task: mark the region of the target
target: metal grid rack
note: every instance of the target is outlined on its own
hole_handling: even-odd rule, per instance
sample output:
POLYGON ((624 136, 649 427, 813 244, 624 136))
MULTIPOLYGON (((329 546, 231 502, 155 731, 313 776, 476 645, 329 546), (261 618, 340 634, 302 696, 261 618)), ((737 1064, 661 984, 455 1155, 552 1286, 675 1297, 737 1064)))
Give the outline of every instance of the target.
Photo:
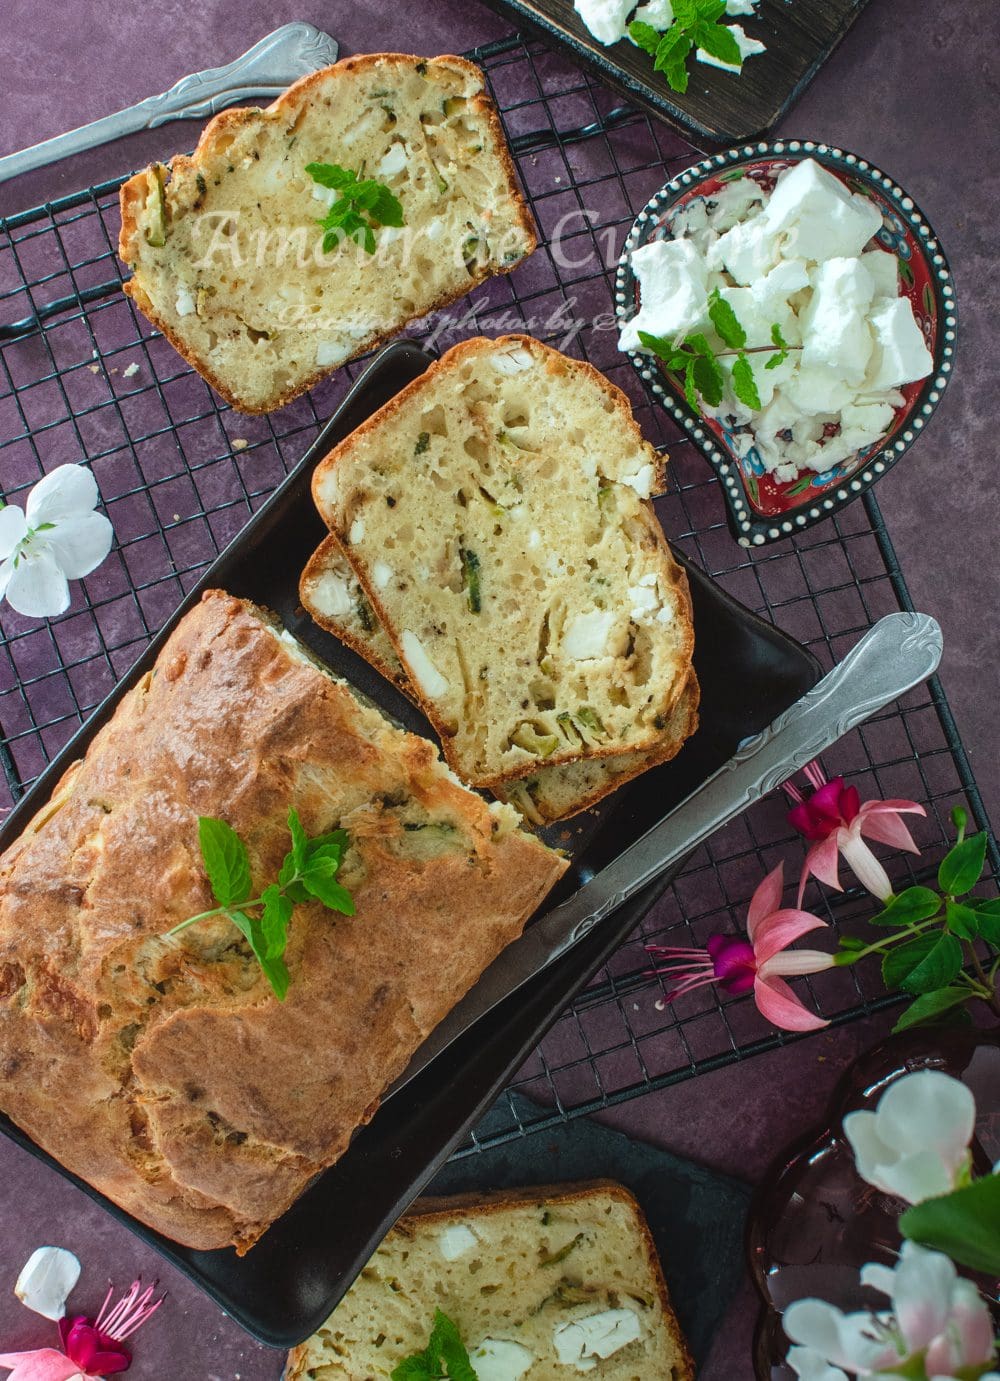
MULTIPOLYGON (((4 814, 144 647, 198 576, 296 462, 362 366, 358 361, 276 415, 249 419, 230 412, 121 295, 117 257, 117 180, 0 221, 0 491, 15 502, 46 470, 87 456, 118 539, 109 561, 75 590, 70 612, 53 622, 24 621, 4 606, 0 620, 0 754, 7 788, 0 786, 0 811, 4 814)), ((825 524, 761 550, 743 551, 727 533, 718 481, 617 352, 611 312, 614 265, 635 215, 661 183, 700 155, 676 133, 623 107, 566 61, 536 43, 512 37, 469 54, 485 69, 541 232, 541 247, 526 263, 410 333, 443 347, 467 335, 523 328, 591 362, 628 393, 647 436, 671 451, 670 488, 657 505, 669 537, 736 597, 809 646, 828 667, 873 620, 910 602, 876 499, 870 495, 825 524)), ((558 1023, 519 1075, 509 1092, 459 1155, 616 1103, 780 1044, 746 997, 722 1001, 709 989, 661 1011, 659 982, 646 976, 645 942, 702 943, 710 932, 738 924, 755 883, 780 857, 799 858, 781 801, 765 799, 700 849, 637 933, 558 1023)), ((926 804, 929 816, 917 826, 920 874, 904 859, 892 860, 901 877, 924 876, 944 850, 950 807, 963 803, 980 828, 986 824, 981 800, 942 690, 934 680, 836 746, 827 766, 850 777, 864 794, 913 798, 926 804)), ((811 982, 811 997, 822 1014, 844 1023, 887 1003, 875 969, 833 970, 811 982)), ((827 913, 833 924, 864 919, 865 897, 848 890, 827 913)))

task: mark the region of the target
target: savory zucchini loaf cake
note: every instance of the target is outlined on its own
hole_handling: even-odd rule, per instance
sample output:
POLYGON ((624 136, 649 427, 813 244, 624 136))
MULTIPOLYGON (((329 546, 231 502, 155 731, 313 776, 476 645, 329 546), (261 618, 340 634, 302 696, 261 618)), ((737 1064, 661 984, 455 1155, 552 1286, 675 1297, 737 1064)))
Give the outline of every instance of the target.
POLYGON ((624 394, 591 367, 526 336, 472 339, 456 346, 338 445, 313 473, 313 494, 320 513, 347 556, 456 772, 468 783, 493 789, 547 765, 658 749, 671 734, 671 715, 691 675, 693 633, 687 581, 670 552, 648 497, 661 482, 661 459, 642 437, 624 394))
POLYGON ((585 1370, 601 1381, 692 1381, 694 1368, 674 1315, 653 1240, 639 1206, 626 1189, 608 1180, 570 1186, 546 1187, 423 1201, 394 1227, 335 1311, 315 1335, 289 1354, 284 1381, 382 1381, 406 1358, 425 1349, 438 1309, 457 1327, 479 1381, 562 1381, 585 1370))
MULTIPOLYGON (((596 758, 584 758, 550 767, 541 762, 530 777, 500 783, 493 789, 501 799, 511 801, 532 824, 541 825, 579 813, 643 771, 674 756, 696 729, 699 688, 693 670, 682 695, 671 712, 667 731, 657 748, 596 758)), ((353 648, 414 703, 420 703, 392 644, 335 537, 328 535, 313 554, 300 579, 300 597, 304 608, 315 621, 353 648)))
POLYGON ((561 858, 521 831, 512 807, 488 804, 456 782, 429 742, 396 728, 306 658, 261 609, 211 590, 176 628, 153 668, 133 690, 0 862, 0 1108, 69 1169, 148 1225, 194 1248, 249 1247, 319 1173, 339 1157, 424 1038, 524 924, 566 866, 561 858), (278 1002, 243 936, 228 918, 215 916, 168 937, 171 927, 214 906, 199 848, 199 816, 222 817, 247 843, 254 889, 274 882, 288 845, 290 806, 311 836, 343 828, 349 838, 337 879, 352 894, 357 913, 342 916, 308 900, 294 907, 285 957, 291 977, 287 998, 278 1002))
POLYGON ((300 80, 268 107, 225 110, 207 125, 193 156, 153 165, 122 185, 119 254, 134 274, 124 290, 179 351, 230 404, 246 413, 268 412, 291 400, 333 369, 397 332, 409 321, 454 300, 494 273, 507 272, 536 247, 531 217, 519 192, 501 126, 480 69, 461 58, 374 54, 349 58, 300 80), (335 203, 349 215, 342 228, 357 237, 323 249, 325 233, 318 223, 335 203), (387 210, 386 192, 399 204, 387 210))

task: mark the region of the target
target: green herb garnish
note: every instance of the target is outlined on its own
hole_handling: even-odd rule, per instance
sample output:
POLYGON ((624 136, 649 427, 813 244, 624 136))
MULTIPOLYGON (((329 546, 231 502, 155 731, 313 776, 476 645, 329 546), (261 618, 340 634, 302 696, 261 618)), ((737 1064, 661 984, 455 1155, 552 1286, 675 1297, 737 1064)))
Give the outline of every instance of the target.
POLYGON ((695 333, 676 343, 643 331, 638 332, 640 342, 660 359, 668 371, 681 375, 687 402, 693 411, 702 411, 699 396, 709 408, 719 407, 724 393, 725 378, 719 359, 735 356, 731 374, 731 387, 737 399, 752 410, 761 410, 762 404, 749 355, 769 352, 772 357, 764 367, 772 370, 785 361, 791 351, 802 347, 790 346, 783 338, 780 326, 776 323, 770 328, 773 345, 746 347, 747 334, 731 306, 716 289, 709 298, 708 313, 712 326, 727 348, 716 351, 703 333, 695 333))
POLYGON ((479 1381, 457 1327, 441 1310, 437 1308, 429 1342, 425 1349, 404 1359, 391 1371, 391 1381, 454 1381, 479 1381))
POLYGON ((478 555, 474 551, 464 548, 460 548, 460 557, 462 568, 463 584, 466 590, 469 609, 474 613, 479 613, 481 609, 480 562, 478 555))
POLYGON ((374 231, 383 226, 401 227, 405 224, 401 203, 388 187, 373 179, 361 180, 355 171, 329 164, 309 163, 304 171, 319 185, 338 191, 339 195, 323 218, 318 221, 324 232, 323 253, 331 252, 345 239, 352 239, 370 254, 374 254, 376 246, 374 231))
POLYGON ((356 908, 349 892, 335 880, 349 838, 344 830, 338 830, 309 839, 294 807, 288 811, 288 824, 292 841, 276 880, 254 898, 248 849, 237 833, 225 821, 212 817, 199 817, 199 843, 207 876, 218 906, 186 919, 166 933, 171 936, 198 922, 213 916, 226 916, 243 933, 278 999, 284 1001, 289 985, 289 973, 284 960, 289 928, 295 905, 315 900, 342 914, 353 915, 356 908))
POLYGON ((654 70, 663 72, 670 88, 683 94, 687 90, 689 77, 687 62, 692 53, 699 47, 717 60, 741 67, 743 59, 739 45, 729 26, 720 22, 726 13, 725 0, 675 0, 672 6, 674 17, 669 27, 662 33, 650 24, 636 20, 629 25, 629 35, 637 45, 654 59, 654 70))

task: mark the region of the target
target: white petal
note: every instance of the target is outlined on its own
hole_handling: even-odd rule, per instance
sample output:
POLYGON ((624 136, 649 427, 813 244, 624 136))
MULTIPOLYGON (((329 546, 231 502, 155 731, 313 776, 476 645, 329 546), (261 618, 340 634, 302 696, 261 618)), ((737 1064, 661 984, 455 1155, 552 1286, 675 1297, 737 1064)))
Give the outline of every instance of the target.
POLYGON ((109 520, 101 513, 89 512, 78 516, 59 520, 51 531, 44 533, 48 545, 64 574, 68 579, 78 579, 90 573, 107 557, 112 545, 113 529, 109 520))
POLYGON ((794 1346, 789 1349, 786 1359, 788 1364, 800 1379, 800 1381, 848 1381, 847 1374, 840 1369, 832 1366, 818 1353, 807 1347, 794 1346))
POLYGON ((880 1178, 877 1183, 884 1191, 913 1204, 949 1193, 954 1188, 954 1179, 945 1163, 936 1151, 925 1148, 910 1155, 902 1155, 880 1170, 880 1178))
POLYGON ((79 1279, 81 1266, 76 1256, 64 1248, 45 1246, 35 1250, 22 1270, 14 1287, 16 1295, 26 1307, 51 1320, 56 1321, 65 1316, 67 1299, 79 1279))
POLYGON ((882 1169, 896 1159, 896 1152, 882 1140, 879 1134, 879 1122, 876 1112, 862 1111, 851 1112, 844 1117, 842 1127, 854 1153, 858 1171, 862 1178, 880 1188, 885 1188, 881 1178, 882 1169))
POLYGON ((849 829, 841 828, 838 832, 838 847, 845 862, 865 889, 880 900, 887 901, 892 894, 892 887, 884 868, 861 837, 857 826, 860 816, 855 821, 849 829))
POLYGON ((99 491, 95 478, 87 467, 73 464, 59 466, 40 480, 30 492, 26 506, 28 527, 37 528, 41 523, 52 522, 92 510, 99 500, 99 491))
POLYGON ((0 559, 10 556, 19 542, 23 539, 27 531, 27 524, 24 513, 17 505, 8 505, 0 509, 0 559))
POLYGON ((834 1365, 864 1374, 869 1371, 898 1359, 898 1354, 892 1346, 887 1346, 881 1330, 874 1330, 875 1317, 867 1311, 847 1314, 826 1302, 816 1299, 794 1301, 783 1313, 782 1326, 790 1340, 814 1351, 834 1365), (873 1331, 879 1331, 880 1337, 873 1336, 873 1331))
POLYGON ((52 554, 44 549, 34 553, 22 553, 17 566, 11 573, 6 592, 6 596, 11 606, 21 614, 32 617, 50 617, 63 613, 69 607, 70 597, 66 578, 52 554))
POLYGON ((860 1279, 862 1284, 890 1298, 894 1289, 895 1273, 893 1268, 879 1263, 867 1263, 861 1268, 860 1279))
POLYGON ((884 1141, 900 1150, 935 1149, 955 1171, 964 1162, 975 1124, 975 1101, 971 1090, 962 1082, 937 1070, 927 1069, 908 1074, 889 1087, 878 1104, 879 1134, 884 1141))
POLYGON ((908 1353, 923 1351, 947 1325, 952 1291, 958 1275, 954 1265, 945 1255, 922 1248, 913 1242, 908 1241, 903 1244, 899 1264, 896 1268, 893 1295, 893 1312, 908 1353))
POLYGON ((5 596, 8 585, 14 569, 12 559, 6 559, 0 563, 0 601, 5 596))

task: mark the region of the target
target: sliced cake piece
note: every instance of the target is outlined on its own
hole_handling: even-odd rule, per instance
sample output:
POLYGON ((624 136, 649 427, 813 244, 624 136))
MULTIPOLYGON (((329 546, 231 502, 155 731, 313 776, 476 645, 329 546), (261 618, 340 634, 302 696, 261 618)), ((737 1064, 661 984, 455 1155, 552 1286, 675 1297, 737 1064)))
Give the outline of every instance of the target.
MULTIPOLYGON (((583 759, 554 766, 539 765, 529 778, 511 780, 494 787, 498 797, 514 804, 531 823, 541 825, 579 813, 640 773, 675 756, 697 726, 698 682, 692 669, 685 690, 672 711, 665 737, 654 749, 583 759)), ((420 703, 393 646, 335 537, 328 536, 310 559, 300 581, 300 597, 305 610, 318 623, 359 653, 414 703, 420 703)))
POLYGON ((591 367, 522 335, 494 340, 476 338, 455 347, 337 447, 315 470, 312 489, 319 511, 346 553, 455 769, 466 782, 490 788, 554 764, 652 749, 662 744, 690 671, 694 636, 686 579, 670 552, 648 497, 661 481, 661 459, 642 437, 624 395, 591 367))
POLYGON ((427 59, 397 53, 352 57, 300 80, 267 108, 227 109, 208 124, 193 155, 148 167, 121 188, 120 256, 134 273, 124 290, 179 351, 230 404, 247 413, 269 412, 299 395, 332 369, 398 332, 408 321, 449 303, 492 274, 508 271, 536 246, 533 225, 517 185, 501 126, 479 68, 453 55, 427 59), (318 183, 306 168, 322 164, 385 188, 398 200, 403 224, 378 223, 381 203, 362 200, 359 242, 347 238, 327 252, 319 219, 349 192, 333 186, 339 172, 318 183))
POLYGON ((546 1187, 425 1201, 394 1227, 330 1318, 313 1337, 289 1354, 284 1381, 385 1381, 405 1359, 425 1350, 438 1309, 456 1326, 479 1381, 564 1381, 586 1371, 602 1381, 693 1381, 693 1365, 674 1314, 653 1239, 638 1204, 626 1189, 608 1180, 571 1186, 546 1187))

